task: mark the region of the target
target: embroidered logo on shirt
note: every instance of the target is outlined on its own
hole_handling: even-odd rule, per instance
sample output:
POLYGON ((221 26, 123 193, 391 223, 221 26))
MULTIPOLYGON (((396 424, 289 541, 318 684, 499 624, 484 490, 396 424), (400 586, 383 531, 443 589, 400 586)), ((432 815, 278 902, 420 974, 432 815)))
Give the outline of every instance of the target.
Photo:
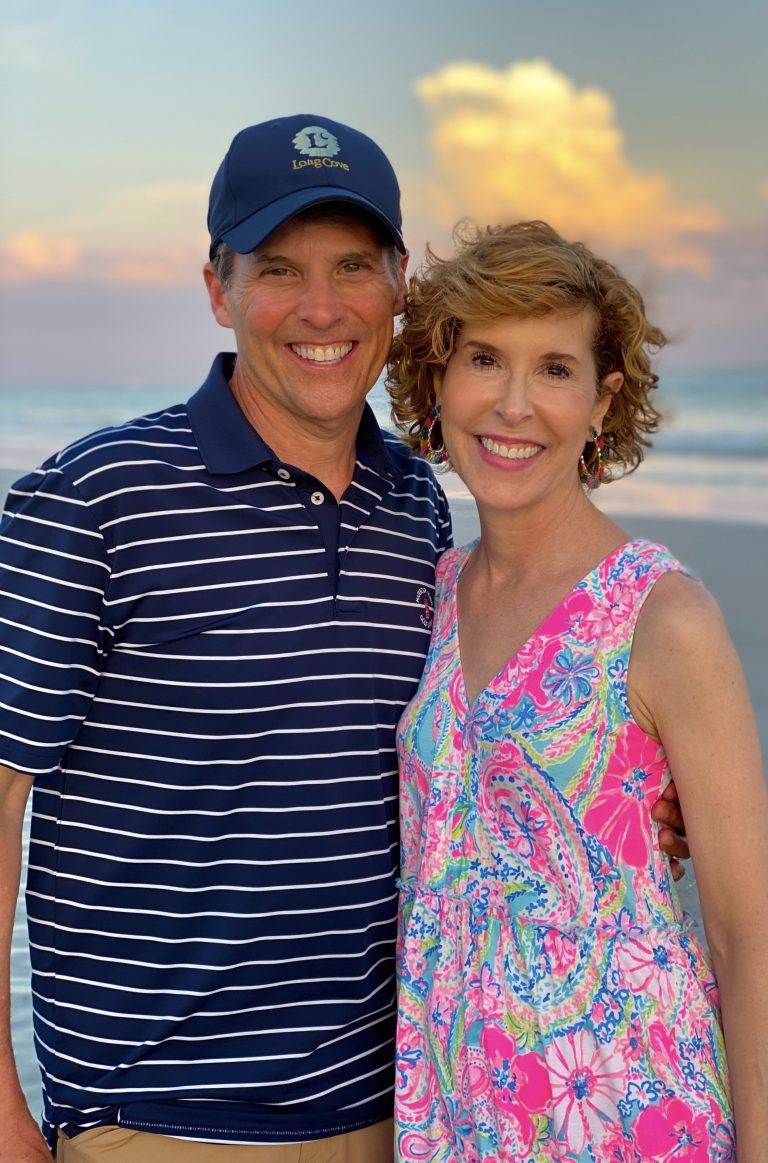
POLYGON ((425 628, 431 629, 433 623, 434 607, 432 597, 428 588, 423 586, 418 589, 416 597, 417 602, 421 607, 420 621, 425 628))

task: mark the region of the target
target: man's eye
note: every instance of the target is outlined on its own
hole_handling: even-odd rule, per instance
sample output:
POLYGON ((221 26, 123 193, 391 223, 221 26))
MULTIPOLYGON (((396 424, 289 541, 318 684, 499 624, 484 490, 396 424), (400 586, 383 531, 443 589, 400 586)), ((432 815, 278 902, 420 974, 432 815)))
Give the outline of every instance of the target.
POLYGON ((471 360, 472 364, 477 367, 482 369, 495 367, 496 363, 495 357, 491 353, 482 351, 477 351, 472 355, 471 360))
POLYGON ((285 277, 290 273, 289 268, 283 267, 278 267, 274 268, 267 268, 262 273, 263 276, 277 277, 278 278, 285 277))
POLYGON ((570 378, 571 374, 570 368, 561 363, 548 363, 545 368, 547 374, 553 378, 560 379, 565 379, 570 378))
POLYGON ((357 273, 364 269, 364 264, 356 261, 349 261, 351 262, 344 263, 342 268, 345 273, 357 273))

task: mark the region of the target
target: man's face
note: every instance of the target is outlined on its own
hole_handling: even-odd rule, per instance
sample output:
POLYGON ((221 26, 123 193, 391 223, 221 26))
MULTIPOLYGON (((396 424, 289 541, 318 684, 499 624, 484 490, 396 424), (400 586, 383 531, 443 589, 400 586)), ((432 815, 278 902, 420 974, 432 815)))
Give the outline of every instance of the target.
POLYGON ((213 311, 219 323, 235 330, 238 354, 238 373, 262 410, 276 418, 292 419, 306 426, 331 427, 360 412, 365 396, 379 376, 391 346, 394 317, 403 309, 405 257, 395 275, 375 231, 359 221, 302 221, 298 219, 276 230, 252 255, 236 255, 230 288, 224 289, 210 264, 204 269, 213 311))

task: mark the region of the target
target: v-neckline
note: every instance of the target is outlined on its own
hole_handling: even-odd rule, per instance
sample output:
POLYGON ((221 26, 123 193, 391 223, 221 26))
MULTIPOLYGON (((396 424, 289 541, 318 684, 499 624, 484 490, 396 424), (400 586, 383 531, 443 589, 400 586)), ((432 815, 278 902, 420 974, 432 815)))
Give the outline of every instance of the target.
POLYGON ((457 675, 468 716, 483 698, 511 668, 522 652, 534 638, 541 634, 547 625, 580 588, 587 582, 604 566, 631 546, 641 543, 642 539, 629 539, 604 556, 580 579, 571 588, 557 604, 551 609, 530 634, 517 648, 483 687, 479 689, 474 698, 470 701, 465 678, 461 653, 458 602, 458 586, 461 575, 472 554, 479 544, 481 538, 477 538, 466 546, 463 559, 459 564, 455 574, 452 590, 452 621, 454 628, 457 675))

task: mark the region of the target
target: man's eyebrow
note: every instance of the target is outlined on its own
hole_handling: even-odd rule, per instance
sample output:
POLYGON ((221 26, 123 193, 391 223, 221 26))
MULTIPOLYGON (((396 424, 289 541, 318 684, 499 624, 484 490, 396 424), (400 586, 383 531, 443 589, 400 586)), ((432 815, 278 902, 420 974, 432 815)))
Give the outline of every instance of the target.
POLYGON ((263 252, 255 251, 253 257, 254 263, 270 263, 288 265, 292 265, 293 261, 287 256, 276 254, 274 255, 263 252))
MULTIPOLYGON (((255 251, 254 256, 254 262, 258 264, 296 265, 296 260, 284 255, 255 251)), ((356 250, 343 253, 335 257, 335 262, 358 261, 364 260, 371 261, 381 256, 374 250, 356 250)))

